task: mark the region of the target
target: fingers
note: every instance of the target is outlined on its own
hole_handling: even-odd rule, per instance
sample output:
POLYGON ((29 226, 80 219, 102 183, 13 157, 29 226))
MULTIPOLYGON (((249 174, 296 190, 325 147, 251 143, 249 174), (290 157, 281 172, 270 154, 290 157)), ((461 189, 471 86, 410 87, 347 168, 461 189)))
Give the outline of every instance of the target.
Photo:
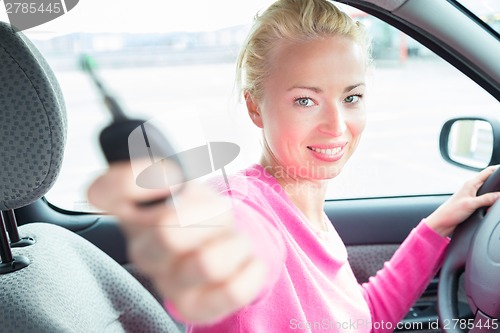
MULTIPOLYGON (((173 194, 168 186, 164 187, 160 186, 156 188, 147 188, 137 185, 136 178, 133 173, 131 163, 127 162, 115 163, 108 169, 106 173, 97 178, 89 187, 87 195, 91 203, 98 208, 118 217, 122 221, 126 223, 137 223, 148 224, 159 220, 159 216, 164 213, 166 206, 171 205, 171 197, 173 194), (156 202, 157 204, 142 207, 140 203, 156 202)), ((172 163, 165 162, 161 164, 163 172, 168 173, 171 179, 179 176, 178 167, 172 163)), ((159 179, 157 184, 164 184, 163 180, 159 179)), ((175 187, 172 192, 176 193, 177 189, 175 187)), ((162 174, 156 174, 160 177, 162 174)))
POLYGON ((483 170, 476 175, 472 178, 465 182, 461 189, 456 192, 453 196, 453 198, 476 197, 477 193, 480 188, 491 175, 498 169, 498 165, 494 166, 491 166, 483 170))
POLYGON ((244 266, 252 257, 253 252, 247 238, 242 235, 236 235, 230 234, 224 234, 215 239, 210 240, 206 245, 194 252, 180 258, 179 262, 172 267, 176 271, 174 283, 179 289, 187 289, 200 284, 213 284, 222 283, 233 275, 244 266))
POLYGON ((206 235, 197 235, 190 232, 194 228, 188 227, 150 229, 129 245, 132 260, 138 267, 142 271, 149 276, 162 296, 167 299, 171 300, 182 317, 192 323, 208 323, 233 312, 253 301, 260 291, 264 282, 264 277, 267 272, 264 265, 256 255, 249 240, 245 235, 237 233, 231 228, 217 229, 219 233, 213 232, 212 236, 205 239, 206 235), (183 245, 188 239, 193 243, 192 247, 183 245), (191 238, 198 238, 198 243, 192 241, 191 238))
POLYGON ((146 189, 137 185, 129 162, 114 163, 112 167, 108 169, 106 173, 96 179, 89 188, 87 194, 90 202, 95 206, 109 212, 119 211, 120 209, 127 208, 128 205, 134 205, 140 201, 148 201, 157 199, 168 196, 170 192, 169 188, 151 189, 146 189))
POLYGON ((475 185, 475 187, 479 188, 498 168, 500 166, 496 165, 495 166, 491 166, 486 168, 480 172, 479 173, 476 177, 472 180, 475 185))
MULTIPOLYGON (((201 223, 194 225, 184 226, 170 224, 172 219, 167 214, 162 217, 168 220, 163 223, 159 222, 146 226, 133 223, 123 223, 128 241, 129 258, 138 265, 145 274, 166 274, 165 267, 175 261, 189 262, 193 257, 193 253, 202 257, 195 262, 205 267, 209 266, 208 262, 221 264, 220 259, 228 255, 229 250, 234 252, 228 258, 232 258, 244 250, 249 251, 246 243, 237 236, 232 224, 232 215, 228 212, 225 217, 220 216, 217 220, 218 225, 209 225, 201 223)), ((189 273, 183 273, 181 279, 193 272, 197 274, 205 274, 206 270, 202 268, 195 270, 189 269, 179 270, 182 272, 186 271, 189 273)))
POLYGON ((222 283, 212 285, 202 288, 194 288, 180 294, 173 300, 176 305, 176 308, 183 318, 195 324, 203 324, 208 322, 212 322, 218 318, 221 318, 252 302, 259 293, 267 272, 265 266, 261 261, 255 259, 250 261, 231 277, 222 283))
POLYGON ((495 203, 499 196, 497 192, 487 193, 478 196, 477 193, 479 189, 492 174, 497 170, 499 166, 497 165, 495 166, 491 166, 479 172, 476 176, 465 183, 461 190, 457 192, 452 196, 452 200, 456 200, 469 215, 477 209, 481 207, 490 206, 495 203))
POLYGON ((500 192, 490 192, 492 193, 487 193, 480 196, 476 197, 474 201, 474 205, 476 209, 482 207, 492 206, 500 197, 500 192))

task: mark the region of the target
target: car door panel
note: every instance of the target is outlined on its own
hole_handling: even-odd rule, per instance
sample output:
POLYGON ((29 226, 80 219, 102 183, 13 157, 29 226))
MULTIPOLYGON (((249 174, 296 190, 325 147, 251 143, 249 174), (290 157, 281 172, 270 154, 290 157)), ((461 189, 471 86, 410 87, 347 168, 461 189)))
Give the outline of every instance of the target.
POLYGON ((420 221, 431 213, 448 198, 444 195, 437 195, 435 196, 420 196, 385 198, 338 200, 331 200, 326 202, 324 207, 325 212, 332 222, 346 245, 400 244, 406 237, 412 228, 416 226, 420 221))
MULTIPOLYGON (((370 276, 375 275, 392 256, 409 233, 420 221, 431 213, 448 198, 447 194, 434 196, 422 196, 386 198, 326 201, 325 206, 325 211, 346 245, 350 264, 359 283, 367 282, 370 276)), ((413 306, 403 321, 407 327, 395 331, 414 332, 441 332, 437 327, 437 295, 438 275, 429 284, 422 296, 413 306)), ((458 297, 460 301, 461 314, 467 316, 469 312, 463 286, 463 278, 460 283, 461 287, 458 297)))

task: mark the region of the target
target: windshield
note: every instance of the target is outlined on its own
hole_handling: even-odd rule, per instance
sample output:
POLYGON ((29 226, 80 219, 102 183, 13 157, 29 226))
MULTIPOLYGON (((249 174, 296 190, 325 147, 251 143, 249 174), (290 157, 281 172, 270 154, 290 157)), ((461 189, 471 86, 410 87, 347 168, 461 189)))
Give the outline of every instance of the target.
POLYGON ((500 33, 500 1, 496 0, 456 0, 461 4, 469 10, 479 18, 491 27, 498 33, 500 33))

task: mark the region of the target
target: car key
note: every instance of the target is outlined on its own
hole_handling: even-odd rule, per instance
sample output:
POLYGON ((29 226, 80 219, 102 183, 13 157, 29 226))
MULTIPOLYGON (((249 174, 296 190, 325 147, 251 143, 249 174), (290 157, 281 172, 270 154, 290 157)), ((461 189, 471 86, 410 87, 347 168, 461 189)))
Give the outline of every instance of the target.
MULTIPOLYGON (((117 101, 106 89, 94 70, 95 66, 94 60, 89 55, 83 55, 80 63, 82 70, 88 74, 102 96, 105 105, 112 115, 113 119, 111 123, 101 131, 99 138, 100 146, 108 164, 121 161, 131 161, 135 158, 145 158, 150 160, 151 165, 142 172, 136 180, 137 184, 142 187, 149 188, 159 188, 167 186, 164 182, 165 178, 164 169, 162 166, 162 160, 166 158, 174 162, 178 165, 184 179, 183 169, 179 160, 173 148, 165 137, 158 129, 142 120, 128 118, 122 108, 117 101), (133 152, 133 156, 131 156, 132 150, 130 146, 131 141, 134 147, 133 152), (141 179, 148 179, 148 181, 138 181, 141 179), (132 134, 134 139, 130 141, 132 134)), ((170 196, 151 201, 138 203, 139 206, 145 207, 165 202, 170 199, 170 196)))

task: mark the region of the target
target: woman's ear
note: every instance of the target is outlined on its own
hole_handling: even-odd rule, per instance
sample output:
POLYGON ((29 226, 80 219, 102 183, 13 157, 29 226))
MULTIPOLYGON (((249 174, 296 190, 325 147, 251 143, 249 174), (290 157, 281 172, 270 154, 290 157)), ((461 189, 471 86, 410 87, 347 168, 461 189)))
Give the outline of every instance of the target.
POLYGON ((252 96, 249 92, 245 92, 244 96, 245 98, 248 113, 252 121, 257 127, 262 128, 263 128, 263 123, 259 107, 252 96))

